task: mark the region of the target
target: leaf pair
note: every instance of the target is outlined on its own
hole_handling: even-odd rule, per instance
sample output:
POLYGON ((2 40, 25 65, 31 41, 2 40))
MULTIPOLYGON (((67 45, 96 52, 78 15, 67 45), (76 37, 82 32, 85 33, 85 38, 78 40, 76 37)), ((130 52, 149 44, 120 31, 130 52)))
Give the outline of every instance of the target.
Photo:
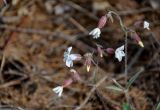
POLYGON ((118 92, 123 92, 128 91, 128 90, 130 87, 138 77, 140 74, 140 73, 144 71, 144 70, 142 67, 135 75, 131 77, 127 83, 125 88, 120 85, 114 78, 113 81, 115 85, 108 86, 107 89, 114 90, 118 92))

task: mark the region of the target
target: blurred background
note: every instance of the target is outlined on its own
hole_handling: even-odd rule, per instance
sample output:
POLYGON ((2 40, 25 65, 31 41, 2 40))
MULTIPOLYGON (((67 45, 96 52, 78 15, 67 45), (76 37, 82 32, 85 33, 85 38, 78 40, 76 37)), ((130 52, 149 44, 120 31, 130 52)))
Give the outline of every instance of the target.
MULTIPOLYGON (((0 80, 0 109, 5 110, 73 110, 84 101, 92 87, 87 86, 83 84, 75 82, 69 87, 65 89, 62 97, 60 99, 52 90, 52 88, 63 84, 64 80, 69 79, 69 70, 63 61, 63 54, 67 47, 72 46, 73 48, 73 52, 83 55, 88 52, 93 52, 97 49, 96 44, 100 44, 105 48, 111 47, 116 48, 124 44, 124 35, 119 26, 118 21, 114 20, 112 24, 109 20, 103 30, 100 38, 96 40, 87 34, 98 25, 98 19, 110 10, 117 12, 121 17, 125 25, 132 28, 135 22, 147 20, 150 24, 150 30, 138 29, 136 30, 143 42, 145 47, 141 48, 134 42, 130 39, 128 39, 128 79, 132 76, 141 68, 145 69, 132 86, 129 92, 129 94, 136 110, 155 110, 157 104, 160 99, 160 20, 160 0, 0 0, 0 59, 1 63, 0 80)), ((97 72, 96 66, 92 65, 90 73, 86 72, 83 62, 75 62, 74 67, 83 79, 89 82, 94 83, 92 79, 96 73, 96 82, 107 75, 108 75, 116 79, 120 84, 125 85, 124 76, 124 60, 120 63, 111 55, 106 55, 102 58, 94 57, 96 62, 98 59, 99 67, 97 72)), ((106 89, 107 85, 113 84, 110 80, 106 80, 91 96, 82 110, 121 110, 121 104, 125 102, 125 98, 123 94, 119 93, 115 93, 106 89)))

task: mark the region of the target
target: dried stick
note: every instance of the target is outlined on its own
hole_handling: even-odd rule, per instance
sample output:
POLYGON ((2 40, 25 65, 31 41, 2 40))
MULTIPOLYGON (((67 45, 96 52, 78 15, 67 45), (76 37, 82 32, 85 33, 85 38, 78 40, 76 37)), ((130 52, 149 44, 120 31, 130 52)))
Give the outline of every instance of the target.
POLYGON ((107 76, 103 77, 90 91, 85 99, 75 110, 79 110, 83 108, 88 101, 92 94, 97 88, 98 87, 109 77, 107 76))
MULTIPOLYGON (((125 10, 125 11, 118 11, 119 15, 121 15, 121 16, 125 16, 125 15, 131 15, 131 14, 139 14, 139 13, 144 13, 144 12, 153 12, 156 11, 156 9, 150 8, 150 7, 140 8, 140 9, 131 9, 131 10, 127 10, 127 11, 125 10)), ((158 10, 157 11, 158 11, 158 10)))
POLYGON ((22 81, 28 77, 26 76, 23 77, 19 79, 8 82, 1 85, 0 84, 0 89, 6 88, 10 86, 17 85, 15 84, 20 84, 21 82, 22 81))
POLYGON ((84 28, 81 24, 77 22, 74 18, 70 17, 69 16, 69 21, 73 24, 81 31, 85 34, 88 34, 90 32, 84 28))
POLYGON ((73 2, 69 1, 67 1, 67 4, 79 11, 86 15, 87 16, 88 16, 93 19, 97 21, 98 21, 98 18, 96 16, 85 9, 83 8, 79 5, 73 2))
POLYGON ((0 105, 0 109, 7 110, 27 110, 20 107, 17 107, 10 105, 0 105))
POLYGON ((115 102, 117 101, 112 100, 108 97, 105 96, 105 98, 102 93, 97 89, 96 92, 96 94, 99 98, 103 105, 105 109, 106 110, 108 110, 107 103, 114 108, 116 107, 120 107, 121 106, 120 103, 115 102))

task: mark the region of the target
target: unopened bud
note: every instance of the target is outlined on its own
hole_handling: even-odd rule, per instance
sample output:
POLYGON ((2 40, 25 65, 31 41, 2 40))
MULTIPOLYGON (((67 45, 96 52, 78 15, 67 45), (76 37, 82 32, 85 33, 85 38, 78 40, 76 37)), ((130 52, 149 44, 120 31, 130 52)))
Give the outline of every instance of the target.
POLYGON ((105 25, 107 21, 107 17, 105 15, 101 17, 98 23, 98 28, 103 28, 105 25))
POLYGON ((139 41, 138 44, 142 47, 144 47, 144 45, 142 41, 139 41))
POLYGON ((112 54, 114 54, 115 50, 112 48, 108 48, 106 49, 107 53, 112 54))
POLYGON ((132 37, 131 35, 132 39, 133 39, 142 47, 144 47, 143 42, 142 42, 140 37, 135 33, 134 33, 132 37))
POLYGON ((90 68, 92 61, 92 54, 91 53, 87 53, 84 55, 86 59, 85 62, 85 64, 84 64, 87 68, 87 72, 91 71, 90 70, 90 68))
POLYGON ((72 79, 69 79, 65 81, 63 87, 66 87, 70 85, 73 81, 72 79))
POLYGON ((137 28, 141 27, 142 23, 142 21, 136 21, 134 24, 135 27, 137 28))

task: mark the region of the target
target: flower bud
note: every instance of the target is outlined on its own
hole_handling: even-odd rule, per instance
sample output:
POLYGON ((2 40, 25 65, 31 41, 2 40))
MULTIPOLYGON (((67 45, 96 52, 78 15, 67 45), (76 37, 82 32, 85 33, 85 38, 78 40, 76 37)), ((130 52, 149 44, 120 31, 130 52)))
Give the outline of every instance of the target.
POLYGON ((144 47, 143 43, 138 35, 139 34, 134 33, 132 37, 131 35, 132 39, 134 39, 136 42, 137 43, 142 47, 144 47))
POLYGON ((87 68, 87 72, 91 71, 90 70, 91 65, 92 61, 92 54, 91 53, 87 53, 84 55, 86 59, 85 62, 85 64, 84 64, 87 68))
POLYGON ((140 28, 142 24, 142 21, 136 21, 134 24, 134 25, 136 28, 140 28))
POLYGON ((104 49, 107 51, 107 53, 112 54, 114 54, 115 50, 112 48, 111 48, 104 49))
POLYGON ((71 78, 67 80, 65 80, 63 87, 66 87, 70 85, 71 83, 72 85, 73 80, 71 78))
POLYGON ((105 15, 103 16, 99 19, 98 26, 98 28, 103 28, 105 25, 107 21, 107 17, 105 15))

